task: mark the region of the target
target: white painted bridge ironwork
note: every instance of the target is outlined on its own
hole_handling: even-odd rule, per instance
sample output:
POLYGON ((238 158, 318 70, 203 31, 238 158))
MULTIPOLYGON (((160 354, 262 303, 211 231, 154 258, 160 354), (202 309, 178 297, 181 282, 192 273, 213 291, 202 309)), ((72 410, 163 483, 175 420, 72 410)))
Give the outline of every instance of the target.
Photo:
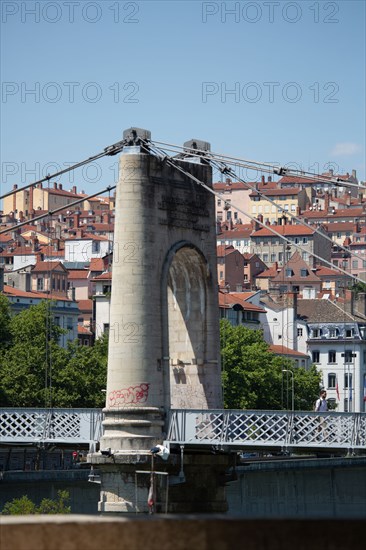
MULTIPOLYGON (((248 410, 207 410, 173 409, 170 413, 166 441, 170 445, 177 445, 211 447, 230 450, 275 450, 279 451, 287 449, 312 450, 349 450, 366 451, 366 413, 328 413, 248 410)), ((0 443, 5 444, 82 444, 92 446, 99 441, 102 434, 102 426, 103 414, 101 409, 68 409, 2 408, 0 412, 0 443)))
POLYGON ((250 410, 171 410, 167 443, 174 444, 196 446, 210 445, 219 449, 256 450, 284 450, 288 449, 297 450, 353 450, 366 451, 366 413, 335 413, 301 412, 250 410))
POLYGON ((100 439, 102 432, 102 409, 83 409, 11 408, 1 408, 0 413, 0 443, 5 444, 57 444, 86 445, 90 447, 100 439))

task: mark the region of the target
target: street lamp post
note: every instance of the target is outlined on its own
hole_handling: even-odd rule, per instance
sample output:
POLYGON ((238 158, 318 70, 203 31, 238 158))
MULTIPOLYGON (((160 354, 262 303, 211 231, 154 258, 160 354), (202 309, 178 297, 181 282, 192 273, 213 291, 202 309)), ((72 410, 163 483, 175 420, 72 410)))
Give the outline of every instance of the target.
MULTIPOLYGON (((292 389, 292 411, 294 411, 294 374, 292 370, 286 369, 282 369, 282 372, 285 373, 291 373, 292 389)), ((288 380, 287 382, 287 393, 288 391, 288 380)))

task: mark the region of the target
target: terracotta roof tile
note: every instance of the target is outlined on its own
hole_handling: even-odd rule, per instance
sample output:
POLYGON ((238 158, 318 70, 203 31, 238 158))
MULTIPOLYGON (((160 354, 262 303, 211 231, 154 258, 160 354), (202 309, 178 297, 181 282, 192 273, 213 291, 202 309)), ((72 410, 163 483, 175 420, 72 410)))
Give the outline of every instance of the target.
POLYGON ((231 245, 218 245, 217 248, 217 257, 222 257, 227 256, 232 253, 238 253, 237 249, 236 249, 231 245))
POLYGON ((68 273, 68 279, 71 280, 83 280, 88 278, 89 272, 88 270, 69 270, 68 273))
POLYGON ((99 271, 103 272, 105 268, 103 259, 101 258, 91 258, 90 263, 90 268, 89 266, 90 271, 99 271))
POLYGON ((219 291, 219 307, 226 309, 231 309, 233 305, 240 305, 244 311, 250 311, 262 313, 266 313, 264 309, 251 303, 246 301, 245 297, 240 297, 240 294, 248 294, 252 295, 254 293, 230 293, 219 291))
POLYGON ((305 358, 309 359, 308 355, 292 349, 279 345, 275 345, 271 344, 270 346, 269 344, 269 350, 273 353, 277 355, 292 356, 293 356, 297 357, 306 359, 305 358))
POLYGON ((112 272, 106 272, 92 279, 92 281, 107 280, 112 280, 112 272))
POLYGON ((40 261, 38 262, 37 262, 32 270, 32 273, 39 272, 46 272, 58 270, 66 273, 67 271, 61 262, 57 261, 56 262, 48 261, 40 261))
MULTIPOLYGON (((279 225, 269 226, 276 232, 283 236, 304 235, 313 235, 317 229, 311 229, 305 226, 298 224, 300 225, 279 225)), ((275 233, 266 227, 252 233, 251 237, 262 237, 271 236, 276 237, 275 233)))
POLYGON ((79 310, 81 311, 90 312, 88 311, 92 312, 93 307, 93 303, 92 300, 88 300, 90 299, 86 300, 80 300, 76 303, 78 303, 79 310))

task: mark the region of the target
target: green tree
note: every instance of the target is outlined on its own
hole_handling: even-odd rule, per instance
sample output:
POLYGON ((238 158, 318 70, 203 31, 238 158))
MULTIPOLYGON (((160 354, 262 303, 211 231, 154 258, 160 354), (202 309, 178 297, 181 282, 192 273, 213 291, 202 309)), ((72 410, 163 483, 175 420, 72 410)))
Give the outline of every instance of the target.
POLYGON ((0 350, 0 376, 2 381, 0 393, 0 406, 41 407, 47 406, 62 407, 100 407, 104 405, 105 395, 102 391, 106 386, 108 340, 105 336, 98 340, 93 347, 79 346, 77 341, 70 343, 67 348, 62 348, 58 343, 63 330, 53 323, 49 303, 43 302, 14 316, 10 321, 11 346, 0 350))
POLYGON ((50 308, 50 303, 44 301, 31 307, 12 317, 10 322, 11 346, 1 353, 0 372, 3 392, 1 405, 10 406, 44 406, 50 404, 50 390, 49 385, 52 369, 57 369, 60 365, 56 361, 62 364, 64 357, 63 350, 58 344, 59 337, 64 331, 53 323, 50 308))
POLYGON ((36 513, 39 514, 67 514, 71 513, 71 507, 66 504, 70 499, 68 491, 63 491, 61 490, 57 492, 58 498, 57 500, 49 499, 43 499, 38 507, 37 506, 36 513))
POLYGON ((24 496, 12 500, 6 503, 2 511, 2 515, 27 515, 36 513, 36 506, 25 494, 24 496))
POLYGON ((11 344, 12 336, 10 328, 11 319, 10 308, 10 304, 8 298, 4 294, 0 294, 0 351, 10 346, 11 344))
POLYGON ((102 391, 106 386, 108 340, 104 336, 96 341, 93 347, 80 346, 77 342, 69 343, 66 353, 66 359, 63 366, 54 373, 53 384, 53 401, 56 407, 103 407, 105 404, 105 395, 102 391))
POLYGON ((287 380, 283 369, 292 370, 294 376, 295 400, 294 404, 296 410, 312 410, 313 404, 318 395, 320 379, 320 375, 314 366, 308 370, 298 367, 294 368, 293 363, 288 359, 274 355, 269 349, 268 344, 264 341, 262 331, 249 329, 243 326, 233 326, 226 320, 222 320, 220 328, 221 344, 222 377, 224 393, 224 408, 243 409, 278 410, 283 408, 283 396, 287 391, 287 380))
POLYGON ((1 513, 3 515, 23 515, 46 514, 67 514, 71 513, 71 507, 66 504, 70 497, 68 491, 57 491, 58 499, 42 499, 40 505, 38 506, 25 495, 20 498, 13 499, 13 500, 6 503, 1 513))

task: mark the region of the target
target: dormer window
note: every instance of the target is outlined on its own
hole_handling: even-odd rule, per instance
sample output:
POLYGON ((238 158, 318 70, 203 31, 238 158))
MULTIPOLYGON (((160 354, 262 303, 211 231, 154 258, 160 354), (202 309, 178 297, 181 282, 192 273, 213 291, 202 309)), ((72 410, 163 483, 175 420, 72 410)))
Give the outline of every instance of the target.
POLYGON ((315 328, 316 329, 312 329, 312 338, 320 338, 322 333, 321 329, 315 328))
POLYGON ((307 269, 301 269, 300 272, 301 277, 305 278, 305 277, 309 276, 307 275, 309 274, 307 269))
POLYGON ((339 334, 339 333, 338 329, 334 328, 331 328, 329 331, 329 338, 337 338, 339 334))
POLYGON ((294 274, 292 269, 286 269, 286 277, 290 277, 289 278, 293 276, 294 274))
POLYGON ((352 329, 346 329, 345 334, 346 338, 352 338, 354 335, 354 329, 350 328, 352 329))

